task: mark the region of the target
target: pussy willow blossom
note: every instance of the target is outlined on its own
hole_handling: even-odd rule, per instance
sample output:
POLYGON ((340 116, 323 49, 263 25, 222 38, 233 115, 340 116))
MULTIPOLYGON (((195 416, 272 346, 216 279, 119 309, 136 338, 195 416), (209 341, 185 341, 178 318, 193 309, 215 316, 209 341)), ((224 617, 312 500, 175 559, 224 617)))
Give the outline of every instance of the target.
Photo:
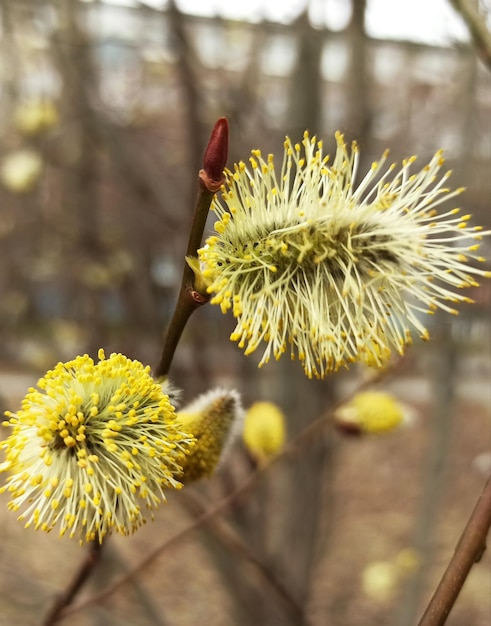
POLYGON ((342 366, 360 360, 380 367, 394 350, 402 355, 414 329, 423 340, 430 336, 422 321, 422 313, 433 314, 437 308, 456 314, 450 303, 471 301, 455 289, 478 285, 474 277, 491 275, 469 263, 484 261, 478 254, 481 227, 468 226, 469 215, 459 215, 459 208, 437 213, 436 206, 460 193, 463 189, 449 190, 445 185, 450 172, 438 175, 444 161, 441 150, 415 175, 409 171, 416 157, 407 158, 398 170, 394 164, 384 167, 388 151, 376 162, 358 185, 354 183, 359 157, 356 142, 348 149, 340 132, 336 134, 337 152, 331 166, 320 142, 304 133, 303 147, 286 138, 282 167, 277 172, 272 154, 263 159, 260 150, 253 150, 249 166, 242 162, 236 164, 222 189, 222 200, 214 199, 212 209, 217 215, 216 233, 199 252, 202 274, 209 282, 208 292, 213 294, 211 303, 220 305, 223 313, 231 309, 238 322, 231 336, 250 355, 264 342, 265 348, 260 365, 290 349, 292 359, 298 356, 308 377, 320 377, 342 366))
POLYGON ((405 409, 391 394, 379 391, 365 391, 357 394, 348 402, 340 406, 333 415, 335 425, 348 432, 373 434, 384 433, 395 429, 403 424, 405 420, 405 409))
POLYGON ((243 424, 243 410, 239 394, 235 391, 217 388, 209 391, 201 395, 179 411, 176 416, 178 422, 184 430, 192 434, 195 439, 195 445, 183 462, 183 470, 181 479, 184 484, 212 476, 227 456, 243 424))
POLYGON ((37 389, 31 388, 17 413, 6 412, 13 432, 0 446, 6 450, 6 461, 0 468, 11 473, 1 491, 10 491, 9 509, 21 512, 19 519, 26 521, 25 526, 50 531, 58 525, 61 536, 66 533, 83 541, 100 540, 112 529, 128 535, 146 520, 142 506, 152 510, 165 499, 164 488, 179 488, 183 462, 194 441, 176 421, 174 409, 161 385, 151 377, 149 368, 120 354, 112 354, 107 360, 101 349, 97 364, 86 354, 66 363, 60 363, 39 380, 37 389))
POLYGON ((246 412, 242 437, 245 445, 250 454, 259 464, 263 464, 280 452, 285 443, 286 437, 286 432, 285 417, 279 407, 270 402, 256 402, 246 412))

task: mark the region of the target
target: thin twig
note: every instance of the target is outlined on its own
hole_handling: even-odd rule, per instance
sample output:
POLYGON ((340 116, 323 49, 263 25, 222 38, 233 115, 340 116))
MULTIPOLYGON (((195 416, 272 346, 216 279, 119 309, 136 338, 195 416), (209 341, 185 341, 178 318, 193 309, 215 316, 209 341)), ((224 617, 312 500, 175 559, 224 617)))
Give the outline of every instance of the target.
MULTIPOLYGON (((182 277, 181 286, 175 310, 168 328, 159 364, 155 372, 156 377, 162 377, 167 376, 178 344, 184 329, 193 311, 208 301, 206 297, 193 289, 194 281, 194 274, 191 268, 185 263, 182 277)), ((201 241, 210 205, 214 195, 205 185, 200 177, 199 184, 199 190, 187 250, 187 256, 195 256, 201 241)))
MULTIPOLYGON (((186 258, 195 258, 202 241, 203 234, 211 203, 215 194, 220 188, 225 179, 223 172, 225 167, 228 153, 228 121, 224 118, 220 118, 213 127, 203 160, 204 167, 199 173, 198 197, 195 206, 186 253, 186 258)), ((178 300, 174 313, 168 328, 164 345, 159 364, 155 373, 158 378, 167 376, 178 344, 186 324, 194 310, 209 301, 209 295, 195 287, 195 275, 189 264, 185 262, 178 300)))
POLYGON ((186 26, 186 18, 179 8, 175 0, 169 0, 167 7, 168 24, 171 30, 175 50, 177 54, 177 69, 179 77, 179 81, 183 91, 183 103, 186 110, 186 129, 187 127, 191 171, 196 171, 199 167, 199 160, 203 146, 203 127, 201 123, 201 108, 203 97, 203 90, 200 85, 200 79, 202 75, 200 59, 193 48, 186 26))
POLYGON ((424 593, 428 566, 432 560, 434 549, 434 530, 440 509, 440 500, 446 480, 449 461, 449 447, 455 419, 455 382, 457 362, 457 347, 448 324, 441 324, 436 336, 437 353, 433 377, 435 403, 432 413, 430 438, 423 471, 423 486, 420 505, 416 520, 412 544, 417 553, 421 555, 420 566, 415 576, 410 577, 398 604, 395 622, 400 626, 413 626, 417 620, 421 607, 421 599, 424 593))
MULTIPOLYGON (((134 579, 132 583, 132 588, 142 612, 146 614, 150 623, 154 626, 168 626, 168 623, 163 614, 162 608, 154 603, 153 595, 149 589, 138 579, 134 579)), ((109 556, 110 566, 118 571, 126 571, 130 568, 113 543, 106 545, 106 561, 109 556)), ((108 572, 99 567, 97 579, 92 582, 95 587, 107 578, 108 572)))
MULTIPOLYGON (((228 122, 222 117, 214 126, 204 157, 204 169, 199 171, 199 190, 188 242, 187 255, 194 257, 201 242, 207 217, 213 196, 220 187, 224 179, 223 175, 228 149, 228 122)), ((194 309, 208 301, 207 296, 196 291, 194 287, 195 277, 189 265, 185 263, 180 293, 174 314, 165 341, 161 359, 156 375, 159 377, 167 375, 178 343, 187 321, 194 309)), ((102 543, 94 542, 76 574, 72 582, 56 601, 44 621, 42 626, 50 626, 57 621, 63 608, 70 604, 84 583, 91 574, 100 557, 102 543)))
POLYGON ((73 614, 94 603, 98 603, 107 598, 156 560, 163 552, 173 547, 197 529, 206 524, 215 517, 223 513, 240 498, 244 497, 261 477, 277 463, 287 457, 297 454, 299 447, 308 443, 326 423, 338 408, 352 397, 367 387, 376 383, 395 371, 400 361, 397 361, 391 370, 378 371, 375 375, 361 383, 348 397, 338 401, 325 413, 315 420, 303 430, 275 457, 248 477, 243 483, 217 503, 214 507, 202 514, 192 523, 161 544, 130 571, 121 576, 104 590, 73 607, 66 609, 63 613, 63 617, 73 614))
POLYGON ((486 548, 486 539, 491 523, 491 476, 490 476, 461 536, 454 554, 421 619, 418 626, 442 626, 446 620, 474 563, 480 560, 486 548))
POLYGON ((237 498, 245 493, 255 482, 257 474, 254 474, 238 488, 220 501, 216 506, 196 518, 194 522, 183 529, 159 546, 130 571, 121 576, 104 590, 96 594, 75 606, 69 608, 63 612, 63 618, 75 613, 92 604, 101 602, 111 595, 122 586, 131 580, 152 563, 165 551, 177 544, 195 530, 206 524, 209 520, 225 511, 237 498))
POLYGON ((56 600, 42 622, 42 626, 51 626, 57 622, 61 617, 62 610, 69 605, 82 587, 93 571, 96 565, 100 561, 103 544, 96 540, 91 543, 85 559, 69 585, 56 600))
POLYGON ((484 20, 480 15, 476 7, 468 0, 449 0, 453 7, 461 16, 465 22, 468 28, 478 55, 490 71, 491 69, 491 33, 488 29, 484 20))
MULTIPOLYGON (((295 623, 300 623, 304 618, 304 612, 302 608, 283 585, 275 576, 271 570, 258 558, 252 552, 249 547, 232 529, 223 519, 216 517, 209 519, 209 528, 222 543, 250 564, 263 583, 274 592, 290 615, 295 619, 295 623)), ((182 493, 181 498, 186 508, 195 515, 202 515, 206 510, 201 500, 196 494, 190 493, 182 493)))

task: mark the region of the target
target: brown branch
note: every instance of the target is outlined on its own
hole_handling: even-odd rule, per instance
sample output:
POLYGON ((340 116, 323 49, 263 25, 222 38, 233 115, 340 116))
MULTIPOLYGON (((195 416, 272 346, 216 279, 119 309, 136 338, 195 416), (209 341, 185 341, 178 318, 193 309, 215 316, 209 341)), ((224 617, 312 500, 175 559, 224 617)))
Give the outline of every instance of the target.
MULTIPOLYGON (((155 372, 156 377, 164 377, 168 375, 175 352, 183 331, 193 311, 208 301, 207 297, 194 290, 194 274, 189 265, 185 264, 182 277, 181 286, 175 310, 167 331, 165 340, 160 360, 155 372)), ((214 193, 208 190, 200 177, 199 190, 187 251, 187 256, 194 256, 200 243, 209 209, 214 193)))
MULTIPOLYGON (((201 241, 210 205, 214 195, 223 181, 223 171, 227 157, 228 145, 228 121, 222 118, 214 125, 204 157, 204 169, 199 172, 199 190, 189 237, 187 252, 187 256, 195 256, 201 241)), ((207 296, 196 292, 194 286, 194 274, 189 265, 185 264, 179 297, 166 339, 160 363, 157 372, 157 377, 167 375, 179 340, 186 323, 194 309, 207 302, 207 296)), ((94 542, 84 561, 70 584, 55 603, 47 616, 43 626, 49 626, 57 621, 63 608, 69 605, 92 572, 100 557, 101 546, 100 542, 94 542)))
POLYGON ((489 70, 491 71, 491 33, 486 26, 485 22, 480 15, 473 3, 468 0, 449 0, 453 7, 461 16, 468 28, 478 55, 489 70))
MULTIPOLYGON (((209 530, 227 547, 251 565, 260 579, 268 588, 272 590, 296 623, 304 623, 304 612, 302 608, 278 579, 274 575, 272 571, 258 558, 253 554, 249 547, 232 529, 224 520, 217 517, 209 518, 209 530)), ((206 510, 201 500, 196 494, 183 492, 181 498, 186 508, 196 516, 202 515, 206 510)))
POLYGON ((178 532, 159 546, 130 571, 121 576, 104 590, 73 607, 69 608, 63 612, 63 618, 75 613, 92 604, 100 602, 108 597, 125 584, 129 582, 143 570, 156 560, 164 551, 168 550, 185 538, 193 531, 201 527, 214 517, 225 511, 238 497, 242 495, 251 488, 257 478, 257 473, 254 474, 238 488, 220 501, 216 506, 197 517, 194 522, 178 532))
POLYGON ((364 381, 347 397, 333 404, 331 408, 299 433, 282 452, 275 457, 267 464, 259 468, 234 490, 217 503, 214 507, 197 517, 195 521, 177 533, 158 547, 146 557, 129 572, 121 576, 104 590, 73 607, 69 608, 63 612, 63 617, 73 614, 94 603, 99 603, 111 595, 117 590, 132 579, 153 562, 165 551, 173 547, 197 529, 206 524, 215 517, 223 513, 240 498, 244 497, 264 473, 268 471, 279 461, 298 453, 298 448, 308 443, 328 421, 339 407, 365 388, 377 383, 383 378, 395 372, 401 360, 398 360, 390 370, 380 371, 370 378, 364 381))
POLYGON ((70 605, 76 595, 93 572, 95 567, 100 560, 102 551, 103 544, 98 541, 95 541, 90 544, 86 557, 81 566, 70 583, 60 596, 56 600, 42 622, 42 626, 52 626, 61 618, 61 614, 64 608, 70 605))
POLYGON ((462 534, 452 558, 420 621, 418 626, 442 626, 446 620, 474 563, 480 560, 486 548, 486 539, 491 523, 491 476, 490 476, 462 534))
MULTIPOLYGON (((148 616, 149 622, 153 626, 168 626, 168 621, 164 617, 162 608, 156 605, 154 601, 153 595, 149 589, 137 579, 134 579, 132 583, 132 590, 140 607, 142 612, 148 616)), ((128 571, 129 567, 125 560, 117 549, 114 543, 109 544, 105 544, 105 562, 108 563, 111 569, 119 571, 128 571)), ((102 567, 98 569, 97 574, 91 587, 96 588, 107 579, 109 572, 102 567)))
MULTIPOLYGON (((196 257, 197 251, 200 246, 211 203, 215 194, 219 189, 224 180, 223 171, 226 163, 228 152, 228 121, 224 118, 220 118, 214 126, 204 155, 204 167, 199 173, 199 188, 185 256, 192 258, 196 257)), ((168 328, 160 361, 155 373, 157 377, 167 377, 180 338, 188 320, 195 309, 209 301, 209 295, 199 290, 195 283, 195 274, 187 262, 184 267, 180 290, 175 310, 168 328)))
POLYGON ((170 27, 171 35, 170 41, 177 58, 175 65, 182 94, 182 108, 185 114, 184 120, 187 132, 187 140, 189 148, 189 170, 193 172, 199 169, 199 161, 204 143, 203 124, 201 123, 202 89, 200 88, 201 64, 199 57, 194 48, 192 39, 189 35, 187 27, 188 18, 179 8, 175 0, 169 0, 165 8, 152 7, 145 2, 137 2, 136 6, 140 12, 152 15, 152 19, 159 19, 162 24, 170 27))
POLYGON ((417 620, 422 605, 421 600, 424 594, 428 565, 432 560, 434 549, 433 533, 441 507, 440 500, 446 480, 446 472, 449 461, 449 445, 455 419, 455 397, 457 358, 458 349, 452 337, 449 324, 442 324, 434 338, 438 355, 435 364, 433 379, 435 400, 431 420, 431 430, 422 481, 423 486, 420 505, 416 520, 412 544, 417 553, 421 555, 420 566, 416 575, 409 579, 397 607, 396 622, 399 626, 413 626, 417 620))

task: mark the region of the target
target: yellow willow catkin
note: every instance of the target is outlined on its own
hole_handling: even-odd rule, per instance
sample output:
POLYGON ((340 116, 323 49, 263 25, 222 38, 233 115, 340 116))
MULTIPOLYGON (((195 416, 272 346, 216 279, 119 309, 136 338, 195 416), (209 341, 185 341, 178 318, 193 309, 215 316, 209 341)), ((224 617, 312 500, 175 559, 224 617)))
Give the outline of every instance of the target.
POLYGON ((231 336, 248 355, 264 345, 260 366, 288 351, 292 358, 299 358, 308 377, 320 377, 358 360, 381 367, 393 352, 403 354, 415 331, 423 340, 430 337, 422 319, 440 309, 456 315, 455 304, 472 301, 459 290, 477 285, 476 276, 490 277, 490 272, 472 265, 485 261, 477 252, 483 233, 480 227, 468 225, 470 215, 459 215, 459 208, 437 212, 438 205, 464 191, 446 188, 449 173, 439 174, 444 162, 441 150, 417 173, 410 172, 416 157, 407 158, 398 169, 395 164, 385 167, 388 151, 371 168, 358 185, 354 185, 359 156, 356 142, 348 149, 341 133, 336 133, 337 149, 332 165, 323 153, 323 144, 305 133, 301 146, 286 139, 281 167, 276 170, 273 155, 264 158, 259 150, 253 150, 249 165, 241 162, 228 172, 221 199, 215 199, 211 207, 218 217, 215 232, 199 252, 202 274, 209 283, 210 303, 219 305, 224 313, 230 309, 238 322, 231 336))
POLYGON ((29 526, 49 532, 58 526, 60 534, 78 538, 82 541, 102 540, 111 529, 123 534, 130 534, 146 520, 146 509, 152 510, 165 500, 164 488, 181 488, 180 477, 184 460, 194 445, 194 438, 184 431, 176 419, 174 408, 161 385, 151 377, 149 368, 120 354, 112 354, 107 360, 101 349, 97 364, 87 354, 57 365, 38 381, 37 389, 31 387, 17 413, 7 412, 12 433, 0 446, 6 451, 6 460, 0 467, 0 471, 9 471, 10 475, 1 490, 10 493, 9 508, 20 513, 19 519, 29 526))

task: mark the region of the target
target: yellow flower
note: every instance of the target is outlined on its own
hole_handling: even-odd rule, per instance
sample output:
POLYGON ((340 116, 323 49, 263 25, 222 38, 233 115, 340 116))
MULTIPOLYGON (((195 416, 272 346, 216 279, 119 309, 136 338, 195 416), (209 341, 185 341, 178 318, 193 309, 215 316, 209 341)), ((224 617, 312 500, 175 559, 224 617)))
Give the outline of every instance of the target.
POLYGON ((177 413, 177 419, 182 428, 193 435, 195 439, 195 444, 189 451, 183 463, 182 483, 186 483, 211 476, 226 456, 241 427, 243 419, 243 411, 238 393, 232 390, 215 389, 203 394, 177 413))
POLYGON ((193 438, 182 431, 176 420, 174 409, 160 384, 151 377, 149 368, 120 354, 112 354, 108 359, 100 349, 97 364, 87 354, 57 365, 38 381, 37 388, 30 389, 17 413, 6 412, 12 432, 0 446, 6 450, 6 461, 0 469, 11 473, 1 490, 10 492, 9 509, 21 512, 18 520, 26 520, 25 524, 48 532, 59 526, 60 535, 68 534, 86 541, 100 540, 112 530, 128 535, 146 521, 144 509, 154 509, 165 499, 164 488, 180 488, 179 478, 187 450, 193 445, 193 438))
POLYGON ((30 149, 22 149, 11 153, 5 157, 1 165, 0 172, 0 178, 4 186, 10 191, 14 193, 22 193, 30 191, 38 181, 42 173, 43 163, 41 156, 36 152, 30 149))
POLYGON ((14 124, 19 131, 26 135, 35 135, 49 130, 57 125, 59 120, 58 112, 53 102, 45 100, 33 100, 24 102, 18 105, 14 112, 14 124))
POLYGON ((418 552, 413 548, 408 547, 403 549, 397 554, 395 559, 395 563, 401 576, 408 576, 413 574, 417 571, 421 564, 421 558, 418 552))
POLYGON ((404 419, 404 410, 394 397, 389 394, 382 392, 369 391, 360 393, 354 396, 352 400, 342 406, 335 412, 334 418, 336 425, 342 429, 352 432, 371 433, 379 433, 393 430, 403 423, 404 419))
POLYGON ((380 602, 386 602, 391 600, 403 580, 409 576, 414 575, 420 565, 420 558, 417 552, 411 548, 405 548, 392 560, 373 561, 366 566, 362 573, 362 588, 365 594, 372 600, 380 602))
POLYGON ((376 162, 358 185, 354 185, 359 157, 356 142, 349 151, 340 132, 336 135, 337 149, 332 166, 323 154, 323 144, 305 134, 301 146, 286 139, 282 166, 275 170, 273 154, 264 159, 259 150, 253 150, 249 166, 241 162, 228 172, 221 199, 214 199, 211 209, 218 215, 215 232, 198 253, 204 278, 210 281, 211 304, 219 304, 223 313, 231 310, 238 322, 231 336, 248 355, 264 344, 260 366, 290 350, 291 358, 299 358, 308 377, 320 377, 358 360, 381 366, 393 351, 403 354, 414 330, 423 339, 430 337, 420 317, 440 309, 456 314, 451 304, 471 301, 460 293, 460 288, 477 285, 474 275, 490 277, 490 273, 472 266, 471 261, 484 261, 476 252, 483 234, 480 227, 468 226, 469 215, 458 216, 458 208, 437 213, 436 207, 463 191, 445 188, 449 173, 438 174, 444 162, 441 150, 417 174, 410 171, 416 157, 407 158, 397 171, 395 164, 384 168, 388 151, 376 162))
POLYGON ((396 565, 389 561, 375 561, 366 566, 362 573, 362 587, 365 594, 372 600, 380 602, 387 602, 392 598, 397 588, 399 581, 399 573, 396 565))
POLYGON ((243 434, 243 440, 250 453, 256 458, 259 463, 263 463, 278 453, 284 445, 286 437, 285 417, 279 408, 274 404, 270 402, 257 402, 251 406, 246 413, 243 434))

